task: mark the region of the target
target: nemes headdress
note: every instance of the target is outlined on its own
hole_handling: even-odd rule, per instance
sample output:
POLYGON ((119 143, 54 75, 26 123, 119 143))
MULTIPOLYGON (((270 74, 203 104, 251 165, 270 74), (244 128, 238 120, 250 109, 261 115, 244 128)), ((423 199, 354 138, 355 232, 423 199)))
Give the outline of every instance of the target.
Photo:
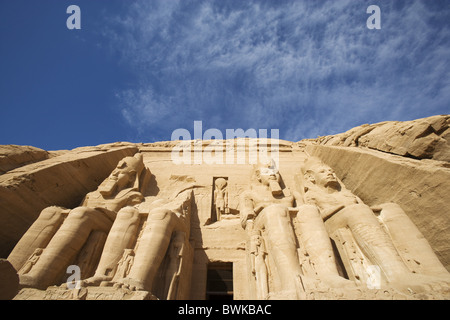
POLYGON ((143 184, 139 181, 142 180, 142 175, 145 168, 145 166, 143 162, 143 157, 141 153, 138 153, 133 156, 126 157, 119 162, 118 167, 118 168, 130 173, 135 173, 136 175, 136 179, 134 183, 134 188, 141 189, 143 184))

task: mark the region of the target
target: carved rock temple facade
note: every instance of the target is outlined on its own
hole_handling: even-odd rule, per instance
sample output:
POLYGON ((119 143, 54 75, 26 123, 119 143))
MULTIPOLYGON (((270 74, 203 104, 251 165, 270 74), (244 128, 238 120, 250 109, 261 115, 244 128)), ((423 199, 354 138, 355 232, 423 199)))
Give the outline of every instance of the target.
POLYGON ((5 146, 0 165, 5 168, 0 176, 0 251, 2 274, 0 298, 7 299, 163 300, 247 299, 251 300, 284 299, 450 299, 450 221, 448 210, 450 203, 450 116, 438 116, 409 122, 389 122, 359 127, 339 135, 297 142, 243 139, 220 141, 177 141, 146 144, 119 143, 79 148, 69 151, 48 152, 27 147, 22 157, 19 147, 5 146))

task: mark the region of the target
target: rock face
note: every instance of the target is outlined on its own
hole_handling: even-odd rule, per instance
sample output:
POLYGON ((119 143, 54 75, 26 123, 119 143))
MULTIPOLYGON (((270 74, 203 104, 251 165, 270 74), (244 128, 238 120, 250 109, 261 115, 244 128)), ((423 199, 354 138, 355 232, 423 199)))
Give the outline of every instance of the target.
POLYGON ((321 137, 315 141, 321 145, 350 147, 352 146, 365 147, 376 150, 416 159, 429 159, 450 162, 450 116, 446 115, 441 115, 412 121, 402 122, 385 122, 357 127, 339 135, 321 137))
POLYGON ((225 298, 244 299, 450 299, 450 257, 449 242, 450 220, 446 210, 450 203, 450 171, 448 159, 448 115, 404 123, 397 122, 363 126, 335 136, 297 142, 243 139, 220 141, 174 141, 145 144, 120 143, 75 149, 11 170, 0 176, 0 221, 1 257, 7 258, 19 276, 21 290, 13 299, 143 300, 154 299, 189 299, 196 300, 225 298))
POLYGON ((22 166, 28 164, 33 163, 44 160, 49 158, 50 156, 49 152, 41 149, 29 146, 5 145, 0 146, 0 175, 11 170, 22 166))
POLYGON ((0 259, 0 300, 11 300, 16 296, 19 291, 19 277, 16 271, 9 261, 5 259, 0 259))

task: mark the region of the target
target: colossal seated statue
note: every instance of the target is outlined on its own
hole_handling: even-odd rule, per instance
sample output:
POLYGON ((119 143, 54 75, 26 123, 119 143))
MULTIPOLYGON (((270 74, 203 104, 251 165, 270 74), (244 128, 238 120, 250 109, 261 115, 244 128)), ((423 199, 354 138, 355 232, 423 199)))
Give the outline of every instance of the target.
POLYGON ((344 252, 345 247, 351 246, 350 242, 354 243, 354 248, 362 253, 368 264, 379 267, 384 283, 404 291, 423 292, 435 289, 448 288, 449 280, 449 274, 440 262, 423 236, 401 208, 397 204, 389 203, 370 208, 342 184, 336 176, 333 170, 319 160, 311 157, 306 160, 302 170, 302 186, 300 191, 303 195, 304 201, 309 207, 309 215, 315 219, 315 227, 320 229, 320 224, 316 217, 320 216, 328 235, 339 244, 341 256, 348 259, 348 253, 344 252))
MULTIPOLYGON (((192 254, 189 244, 191 204, 193 200, 192 186, 179 187, 172 184, 170 190, 170 194, 160 194, 155 201, 144 202, 134 207, 127 207, 119 212, 109 233, 97 268, 93 276, 82 281, 82 286, 86 287, 93 286, 112 286, 137 291, 144 291, 153 292, 155 282, 164 259, 168 260, 166 270, 163 270, 165 282, 159 292, 163 292, 161 299, 171 299, 175 297, 186 296, 186 292, 178 292, 177 287, 180 276, 181 264, 192 260, 192 254), (121 267, 126 261, 126 268, 121 267), (174 193, 175 189, 180 191, 174 193)), ((191 266, 184 266, 183 271, 188 271, 191 266)))
POLYGON ((8 259, 19 273, 21 286, 44 289, 58 282, 65 273, 67 267, 72 264, 91 236, 100 233, 105 235, 109 232, 119 210, 123 208, 128 212, 128 206, 134 206, 144 200, 143 190, 150 175, 149 170, 145 168, 141 154, 137 154, 133 157, 126 157, 120 161, 109 177, 103 181, 96 191, 87 194, 80 206, 74 209, 67 209, 59 207, 50 207, 43 210, 38 218, 19 241, 9 256, 8 259))

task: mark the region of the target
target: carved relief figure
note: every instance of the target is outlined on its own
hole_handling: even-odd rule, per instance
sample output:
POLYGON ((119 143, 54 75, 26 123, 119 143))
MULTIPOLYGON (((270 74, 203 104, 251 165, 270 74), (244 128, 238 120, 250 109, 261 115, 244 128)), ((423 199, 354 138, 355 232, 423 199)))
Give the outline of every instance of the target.
POLYGON ((215 180, 214 199, 214 203, 216 214, 217 221, 221 221, 221 216, 229 212, 228 203, 228 201, 227 180, 223 178, 219 178, 215 180))
POLYGON ((122 259, 118 262, 117 271, 114 277, 120 279, 125 277, 129 274, 132 264, 133 266, 134 258, 135 254, 133 249, 125 249, 124 252, 122 259))
POLYGON ((267 252, 264 241, 259 232, 253 234, 251 241, 251 251, 250 249, 252 268, 252 273, 256 280, 257 299, 263 300, 267 298, 269 293, 268 284, 268 268, 266 260, 267 252))
POLYGON ((384 229, 371 208, 364 204, 362 200, 353 194, 338 180, 333 170, 315 158, 308 158, 302 170, 304 181, 303 190, 305 202, 313 206, 309 209, 313 212, 315 207, 324 222, 324 226, 331 237, 335 237, 341 231, 345 232, 349 231, 359 250, 367 257, 371 264, 378 266, 388 283, 400 289, 417 290, 429 290, 432 286, 439 287, 440 281, 448 281, 448 273, 438 260, 418 230, 399 206, 395 204, 385 204, 374 208, 386 223, 389 235, 384 229), (407 246, 410 253, 415 253, 417 261, 424 261, 430 258, 434 267, 422 274, 413 273, 407 266, 396 247, 399 243, 403 247, 407 246), (407 241, 400 239, 405 236, 407 241))
POLYGON ((165 291, 167 293, 166 300, 175 300, 178 289, 178 285, 180 276, 182 270, 183 262, 183 256, 186 238, 186 234, 182 232, 176 232, 172 240, 169 250, 168 255, 169 261, 166 272, 165 291))
POLYGON ((8 259, 17 270, 21 268, 36 248, 44 248, 39 259, 27 275, 22 275, 20 281, 23 287, 45 288, 55 283, 64 274, 66 269, 78 254, 92 232, 97 231, 108 233, 116 217, 118 211, 122 208, 135 205, 143 201, 144 197, 141 191, 150 172, 145 170, 141 153, 132 157, 126 157, 119 162, 117 166, 108 178, 104 180, 97 190, 87 194, 80 207, 73 209, 66 209, 58 207, 52 207, 44 209, 38 218, 21 239, 11 253, 8 259))
POLYGON ((243 193, 240 200, 241 208, 240 213, 242 226, 246 229, 249 219, 254 229, 260 231, 265 242, 268 254, 272 255, 278 276, 280 280, 282 289, 291 292, 295 292, 296 297, 302 291, 300 281, 301 271, 297 254, 297 249, 295 236, 289 213, 289 209, 293 207, 295 199, 288 189, 283 190, 280 186, 281 177, 273 162, 266 164, 260 164, 254 168, 254 175, 256 184, 249 190, 243 193))
POLYGON ((21 274, 26 274, 31 271, 32 267, 36 264, 39 259, 41 254, 42 254, 43 250, 42 248, 37 248, 29 258, 27 261, 19 271, 18 273, 21 274))

